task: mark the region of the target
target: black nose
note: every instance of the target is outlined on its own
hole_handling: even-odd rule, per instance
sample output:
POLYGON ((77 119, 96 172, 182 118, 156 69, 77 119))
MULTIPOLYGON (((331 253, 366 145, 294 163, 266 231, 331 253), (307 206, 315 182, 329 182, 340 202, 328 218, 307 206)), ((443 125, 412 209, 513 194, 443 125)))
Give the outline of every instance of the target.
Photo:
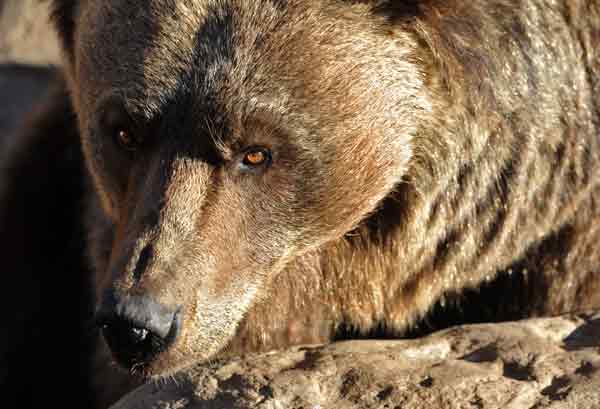
POLYGON ((170 308, 159 303, 147 296, 126 296, 111 291, 104 296, 101 306, 97 313, 97 323, 102 329, 103 334, 113 354, 118 362, 125 367, 130 368, 137 364, 145 364, 151 361, 155 356, 169 348, 174 342, 179 332, 180 326, 180 317, 179 308, 170 308))

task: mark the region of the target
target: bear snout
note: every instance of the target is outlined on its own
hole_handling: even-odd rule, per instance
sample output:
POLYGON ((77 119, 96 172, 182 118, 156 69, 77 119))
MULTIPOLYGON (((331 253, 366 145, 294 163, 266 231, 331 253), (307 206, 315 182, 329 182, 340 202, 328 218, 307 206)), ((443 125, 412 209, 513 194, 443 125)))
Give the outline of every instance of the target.
POLYGON ((104 296, 101 305, 96 314, 97 325, 101 328, 103 335, 117 362, 125 368, 133 369, 137 366, 149 364, 159 354, 167 350, 175 341, 180 332, 181 324, 181 307, 173 308, 160 304, 147 295, 137 296, 131 296, 109 291, 104 296))

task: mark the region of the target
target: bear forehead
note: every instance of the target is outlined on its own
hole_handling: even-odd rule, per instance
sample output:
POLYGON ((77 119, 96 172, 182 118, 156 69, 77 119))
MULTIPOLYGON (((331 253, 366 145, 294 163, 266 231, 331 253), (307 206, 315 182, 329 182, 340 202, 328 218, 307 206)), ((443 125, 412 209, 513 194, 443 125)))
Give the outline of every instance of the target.
POLYGON ((82 9, 78 23, 78 37, 76 42, 77 80, 80 86, 92 100, 97 100, 106 89, 113 89, 126 93, 129 101, 147 109, 160 109, 160 105, 173 98, 184 87, 194 86, 196 92, 214 94, 226 81, 230 87, 239 88, 243 85, 251 85, 248 81, 249 77, 257 78, 261 76, 259 71, 267 69, 273 62, 268 56, 270 50, 277 48, 266 43, 278 40, 269 31, 281 17, 281 4, 269 1, 255 2, 219 1, 151 0, 138 7, 132 7, 132 1, 114 0, 106 2, 92 2, 82 9), (235 69, 231 66, 235 58, 235 69))
POLYGON ((104 2, 90 2, 80 10, 75 48, 74 92, 84 128, 103 94, 114 91, 125 95, 131 110, 151 121, 176 106, 200 115, 188 115, 177 108, 178 117, 187 120, 202 117, 215 121, 215 115, 226 115, 233 129, 259 107, 276 127, 283 117, 288 127, 310 135, 313 129, 326 136, 343 133, 348 140, 354 135, 370 133, 377 122, 382 122, 381 130, 390 129, 389 118, 403 118, 403 112, 381 111, 381 105, 394 106, 396 110, 409 109, 415 98, 419 98, 420 74, 412 68, 412 43, 408 35, 383 30, 384 24, 371 14, 368 4, 336 1, 263 1, 221 0, 188 2, 184 0, 150 0, 142 7, 132 7, 132 1, 115 0, 104 2))

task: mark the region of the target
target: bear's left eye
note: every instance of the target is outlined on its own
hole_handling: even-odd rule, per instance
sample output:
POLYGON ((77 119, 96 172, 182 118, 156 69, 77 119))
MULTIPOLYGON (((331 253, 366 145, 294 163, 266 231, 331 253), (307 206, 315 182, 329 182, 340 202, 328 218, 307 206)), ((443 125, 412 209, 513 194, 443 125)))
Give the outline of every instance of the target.
POLYGON ((242 163, 246 167, 252 168, 260 166, 265 166, 270 164, 271 160, 271 154, 269 150, 265 148, 258 147, 254 147, 247 150, 244 155, 242 163))

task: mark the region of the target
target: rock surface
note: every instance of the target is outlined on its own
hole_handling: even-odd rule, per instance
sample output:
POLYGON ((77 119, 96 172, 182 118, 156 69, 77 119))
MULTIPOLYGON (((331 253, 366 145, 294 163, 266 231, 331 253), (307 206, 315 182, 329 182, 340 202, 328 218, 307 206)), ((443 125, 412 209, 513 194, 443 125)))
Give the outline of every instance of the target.
POLYGON ((56 69, 52 67, 59 64, 60 56, 57 38, 49 23, 49 2, 45 0, 0 0, 0 160, 11 152, 15 131, 21 127, 27 118, 27 113, 33 109, 43 98, 56 74, 56 69))
POLYGON ((42 0, 2 0, 0 4, 0 63, 14 63, 46 65, 47 64, 59 64, 60 54, 57 38, 50 26, 48 17, 49 11, 49 2, 42 0))
POLYGON ((596 314, 525 320, 520 322, 475 325, 453 328, 418 340, 380 341, 348 341, 330 345, 297 347, 287 351, 252 356, 190 368, 173 378, 142 386, 121 400, 111 409, 165 408, 192 409, 258 408, 263 409, 361 409, 486 408, 529 409, 553 408, 600 409, 600 313, 596 314))

